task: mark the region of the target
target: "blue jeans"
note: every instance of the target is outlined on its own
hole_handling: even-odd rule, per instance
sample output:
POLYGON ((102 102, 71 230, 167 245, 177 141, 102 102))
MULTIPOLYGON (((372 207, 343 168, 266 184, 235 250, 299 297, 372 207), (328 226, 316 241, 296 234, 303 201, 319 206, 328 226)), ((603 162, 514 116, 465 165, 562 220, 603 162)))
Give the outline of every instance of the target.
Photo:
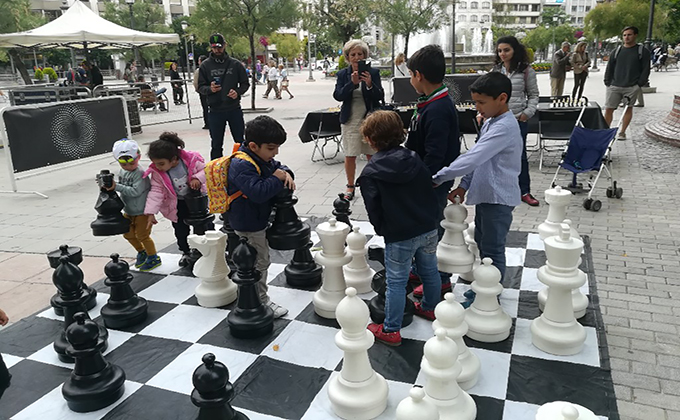
POLYGON ((401 329, 404 312, 407 284, 412 262, 415 258, 415 264, 423 284, 424 293, 422 304, 423 310, 433 310, 440 298, 440 292, 441 282, 437 270, 436 248, 438 243, 436 229, 426 233, 407 240, 385 244, 386 291, 385 318, 383 332, 395 332, 401 329))
POLYGON ((501 281, 502 283, 506 269, 505 245, 508 233, 513 219, 512 214, 514 207, 498 204, 477 204, 475 207, 475 238, 480 254, 481 259, 488 257, 492 259, 494 266, 501 272, 501 281))
POLYGON ((244 129, 245 125, 242 108, 224 111, 210 109, 208 114, 209 126, 209 130, 211 138, 211 160, 218 158, 223 156, 223 145, 226 126, 228 122, 230 130, 235 143, 243 143, 244 129))
POLYGON ((522 196, 530 192, 530 179, 526 149, 526 145, 528 130, 528 122, 524 122, 518 121, 523 142, 522 152, 521 157, 521 171, 518 179, 521 193, 522 196))

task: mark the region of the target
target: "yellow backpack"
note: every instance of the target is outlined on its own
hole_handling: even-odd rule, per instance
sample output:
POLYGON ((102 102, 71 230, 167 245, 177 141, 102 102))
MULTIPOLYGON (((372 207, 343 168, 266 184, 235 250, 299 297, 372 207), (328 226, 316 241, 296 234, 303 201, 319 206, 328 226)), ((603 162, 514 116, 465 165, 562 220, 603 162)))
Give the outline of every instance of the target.
POLYGON ((219 214, 227 212, 229 210, 231 202, 242 196, 247 198, 240 190, 233 194, 229 195, 227 191, 228 181, 228 172, 231 161, 235 158, 245 160, 254 165, 258 173, 261 174, 261 170, 254 160, 247 153, 240 151, 236 151, 230 156, 218 158, 207 163, 205 168, 206 178, 206 184, 209 200, 209 211, 213 214, 219 214))

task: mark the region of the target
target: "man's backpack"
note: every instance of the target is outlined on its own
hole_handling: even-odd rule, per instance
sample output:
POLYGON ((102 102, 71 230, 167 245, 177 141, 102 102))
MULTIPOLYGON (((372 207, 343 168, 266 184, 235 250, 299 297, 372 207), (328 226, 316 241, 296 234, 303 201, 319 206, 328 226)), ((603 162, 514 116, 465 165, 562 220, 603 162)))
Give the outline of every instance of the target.
MULTIPOLYGON (((641 44, 637 44, 638 46, 638 59, 641 60, 642 60, 644 46, 641 44)), ((622 46, 618 46, 614 53, 613 55, 612 53, 612 59, 615 61, 622 48, 622 46)))
POLYGON ((260 175, 261 170, 255 161, 247 153, 240 151, 235 151, 232 155, 215 159, 207 163, 205 168, 206 178, 206 184, 209 200, 209 212, 215 214, 228 212, 231 203, 240 197, 247 198, 242 191, 238 191, 234 194, 228 195, 227 189, 228 185, 228 172, 231 162, 234 158, 245 160, 252 164, 260 175))

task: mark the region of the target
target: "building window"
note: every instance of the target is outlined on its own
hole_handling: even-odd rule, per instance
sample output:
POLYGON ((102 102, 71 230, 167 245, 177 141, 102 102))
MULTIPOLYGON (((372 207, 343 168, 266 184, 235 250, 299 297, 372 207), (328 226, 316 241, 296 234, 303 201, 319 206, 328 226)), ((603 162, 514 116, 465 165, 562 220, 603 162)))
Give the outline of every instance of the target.
POLYGON ((460 22, 466 22, 466 16, 464 15, 460 15, 456 16, 458 17, 460 22))
POLYGON ((481 22, 484 23, 489 22, 490 20, 490 16, 488 15, 482 15, 481 22))
POLYGON ((532 5, 531 6, 531 11, 536 12, 540 12, 540 5, 534 4, 532 5))
POLYGON ((478 9, 478 2, 474 1, 470 3, 470 8, 473 9, 478 9))
POLYGON ((580 12, 584 12, 585 6, 581 5, 579 6, 578 7, 578 11, 580 12))
POLYGON ((583 24, 584 18, 582 17, 578 17, 577 22, 579 24, 583 24))
POLYGON ((478 20, 478 16, 476 15, 471 15, 470 18, 470 22, 477 22, 478 20))
POLYGON ((458 3, 459 8, 462 9, 466 9, 467 7, 467 3, 465 2, 462 2, 458 3))
POLYGON ((537 19, 539 18, 535 17, 531 17, 531 22, 532 24, 536 24, 537 23, 537 19))
POLYGON ((577 6, 572 6, 571 9, 572 12, 576 12, 577 10, 577 6))
POLYGON ((482 7, 483 9, 487 9, 491 7, 491 3, 486 1, 484 2, 482 2, 482 7))
POLYGON ((576 17, 571 17, 571 21, 572 23, 576 23, 576 17))
POLYGON ((529 5, 524 4, 520 4, 519 7, 519 11, 529 11, 529 5))
POLYGON ((592 6, 585 6, 585 10, 586 12, 590 11, 591 7, 592 6))

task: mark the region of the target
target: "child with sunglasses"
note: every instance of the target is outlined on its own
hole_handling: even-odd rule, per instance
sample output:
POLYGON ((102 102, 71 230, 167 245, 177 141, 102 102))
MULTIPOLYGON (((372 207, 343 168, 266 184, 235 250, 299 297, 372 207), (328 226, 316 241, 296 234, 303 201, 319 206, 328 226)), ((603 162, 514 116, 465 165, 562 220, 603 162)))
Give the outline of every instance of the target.
POLYGON ((150 238, 152 223, 149 222, 150 215, 146 215, 144 211, 150 187, 150 182, 148 178, 144 178, 144 169, 139 166, 139 162, 141 155, 138 144, 134 140, 122 139, 114 143, 113 154, 121 167, 118 182, 114 182, 108 190, 114 190, 119 193, 125 205, 123 215, 131 221, 129 232, 122 236, 137 250, 137 254, 135 266, 141 271, 149 271, 161 265, 161 260, 157 253, 154 241, 150 238))

